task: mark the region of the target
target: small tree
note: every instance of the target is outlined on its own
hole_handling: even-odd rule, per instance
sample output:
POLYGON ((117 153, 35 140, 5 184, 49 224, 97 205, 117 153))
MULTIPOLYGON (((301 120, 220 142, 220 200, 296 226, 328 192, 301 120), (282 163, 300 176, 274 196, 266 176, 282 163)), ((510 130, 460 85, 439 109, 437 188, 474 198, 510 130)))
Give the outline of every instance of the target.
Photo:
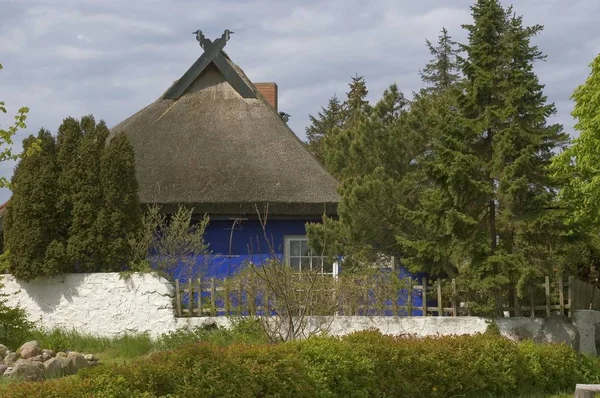
POLYGON ((103 242, 98 234, 96 220, 103 208, 104 201, 103 188, 101 182, 101 156, 105 147, 109 131, 104 122, 96 123, 92 116, 85 116, 81 121, 83 136, 77 148, 73 165, 75 169, 76 176, 73 180, 72 195, 70 199, 72 206, 72 216, 70 224, 67 248, 67 256, 75 272, 93 272, 102 268, 101 249, 103 242))
MULTIPOLYGON (((14 118, 15 119, 14 124, 6 129, 0 128, 0 162, 8 160, 16 160, 22 155, 13 153, 12 144, 13 146, 13 138, 18 130, 26 128, 25 122, 29 108, 25 107, 21 107, 14 118)), ((9 186, 8 180, 4 177, 0 177, 0 189, 9 186)), ((0 101, 0 113, 7 113, 7 110, 4 101, 0 101)), ((39 147, 32 142, 27 150, 32 151, 39 147)), ((0 65, 0 70, 3 68, 1 63, 0 65)))
POLYGON ((262 293, 261 301, 263 309, 259 316, 261 326, 272 341, 287 341, 322 333, 328 330, 333 319, 325 316, 334 315, 337 307, 334 281, 332 276, 323 274, 324 260, 319 264, 313 264, 312 269, 295 270, 281 261, 268 237, 266 228, 268 208, 262 216, 257 208, 259 220, 262 226, 264 238, 267 243, 270 255, 260 263, 248 262, 248 268, 237 275, 238 281, 242 286, 249 285, 254 289, 258 286, 262 293))
POLYGON ((173 276, 181 265, 183 271, 179 276, 183 278, 194 278, 203 272, 209 261, 210 252, 208 244, 204 241, 204 235, 210 220, 207 215, 197 222, 193 220, 193 211, 180 206, 174 214, 168 216, 161 212, 160 206, 156 205, 148 208, 142 219, 143 226, 141 232, 134 238, 130 242, 135 254, 130 267, 134 270, 149 270, 153 268, 173 276), (201 257, 202 263, 197 262, 201 257))
POLYGON ((101 184, 104 202, 101 210, 98 215, 95 228, 98 236, 101 241, 100 252, 101 263, 100 271, 122 271, 133 258, 133 251, 129 237, 138 234, 141 228, 141 209, 138 197, 138 185, 135 172, 134 150, 127 137, 124 133, 119 133, 112 138, 104 150, 101 160, 101 184))

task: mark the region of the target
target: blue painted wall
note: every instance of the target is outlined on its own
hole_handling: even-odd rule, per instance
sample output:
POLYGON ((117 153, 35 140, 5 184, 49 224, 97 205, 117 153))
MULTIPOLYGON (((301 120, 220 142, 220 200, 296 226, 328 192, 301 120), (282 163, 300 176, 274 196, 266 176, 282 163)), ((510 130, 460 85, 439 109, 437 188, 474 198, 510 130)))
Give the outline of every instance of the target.
MULTIPOLYGON (((205 241, 209 244, 210 256, 205 257, 201 256, 197 259, 195 272, 207 277, 224 278, 235 273, 245 262, 250 261, 258 264, 262 263, 270 257, 272 252, 282 260, 284 255, 284 237, 293 235, 298 236, 306 235, 305 225, 309 221, 303 220, 269 220, 266 227, 266 234, 258 220, 247 220, 236 223, 232 220, 211 220, 205 232, 205 241)), ((412 277, 415 282, 420 285, 422 274, 410 274, 404 267, 396 271, 401 278, 412 277)), ((181 264, 173 273, 175 279, 187 279, 187 272, 181 264)), ((422 305, 422 298, 420 291, 414 290, 412 296, 412 304, 417 307, 422 305)), ((408 302, 408 291, 400 291, 398 297, 397 304, 401 306, 408 302)), ((375 315, 375 309, 371 310, 361 315, 375 315)), ((411 315, 419 316, 422 312, 414 310, 411 315)), ((391 311, 385 311, 385 315, 393 315, 391 311)), ((402 311, 398 315, 409 315, 402 311)), ((208 292, 204 292, 203 296, 208 296, 208 292)), ((369 301, 375 300, 371 296, 369 301)), ((184 304, 188 299, 184 298, 184 304)), ((430 306, 436 305, 432 302, 430 306)), ((220 301, 217 306, 221 306, 220 301)), ((391 306, 391 302, 386 303, 391 306)))
MULTIPOLYGON (((271 249, 283 259, 284 247, 284 237, 290 235, 306 235, 305 225, 309 221, 303 220, 268 220, 266 227, 266 235, 258 220, 247 220, 239 222, 232 228, 234 220, 211 220, 205 232, 205 240, 209 245, 209 249, 212 253, 209 259, 198 258, 198 269, 203 275, 223 278, 233 274, 245 262, 250 260, 260 264, 270 257, 271 249)), ((174 272, 174 277, 178 278, 184 270, 180 268, 174 272)))

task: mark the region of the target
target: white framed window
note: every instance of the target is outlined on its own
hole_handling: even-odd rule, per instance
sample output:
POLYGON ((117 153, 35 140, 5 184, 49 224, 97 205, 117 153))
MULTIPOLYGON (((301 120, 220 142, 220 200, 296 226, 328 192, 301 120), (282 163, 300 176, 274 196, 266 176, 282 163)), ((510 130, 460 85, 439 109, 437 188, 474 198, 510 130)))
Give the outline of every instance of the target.
POLYGON ((296 236, 284 236, 284 250, 285 264, 299 271, 314 270, 319 270, 319 274, 337 276, 338 272, 338 266, 337 262, 328 261, 327 257, 315 252, 309 247, 307 236, 298 235, 296 236))

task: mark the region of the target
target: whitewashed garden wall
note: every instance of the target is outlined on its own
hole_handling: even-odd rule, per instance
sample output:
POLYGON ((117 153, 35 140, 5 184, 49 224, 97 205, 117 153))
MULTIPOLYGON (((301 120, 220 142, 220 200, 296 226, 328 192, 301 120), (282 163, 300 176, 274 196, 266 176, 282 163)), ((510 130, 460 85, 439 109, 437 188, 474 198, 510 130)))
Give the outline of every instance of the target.
MULTIPOLYGON (((29 282, 18 281, 10 275, 2 275, 2 292, 8 295, 8 304, 24 308, 33 322, 46 329, 61 328, 101 336, 115 336, 125 333, 148 333, 153 337, 187 326, 193 326, 211 323, 226 327, 231 324, 227 317, 176 318, 173 307, 174 287, 167 279, 151 274, 132 274, 125 277, 118 273, 96 273, 92 274, 69 274, 49 279, 39 279, 29 282)), ((600 311, 574 311, 574 323, 562 318, 500 318, 495 321, 502 334, 513 339, 532 338, 538 341, 563 341, 584 352, 596 354, 596 338, 600 341, 600 311)), ((475 317, 377 317, 354 316, 350 317, 335 317, 330 321, 329 334, 341 335, 361 330, 378 329, 385 334, 426 336, 431 335, 471 334, 485 332, 489 323, 487 319, 475 317)))

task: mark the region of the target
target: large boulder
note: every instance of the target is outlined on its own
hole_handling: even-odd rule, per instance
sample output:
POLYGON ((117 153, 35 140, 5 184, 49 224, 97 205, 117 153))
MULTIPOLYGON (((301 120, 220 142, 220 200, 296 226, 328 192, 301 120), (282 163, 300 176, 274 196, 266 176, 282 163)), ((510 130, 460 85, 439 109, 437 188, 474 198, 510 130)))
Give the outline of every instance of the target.
POLYGON ((31 361, 24 359, 20 359, 15 365, 10 373, 11 377, 17 378, 28 381, 37 381, 45 379, 45 370, 44 366, 41 362, 31 361))
POLYGON ((51 358, 44 362, 45 374, 46 378, 54 378, 61 377, 63 374, 63 367, 60 359, 56 358, 51 358))
POLYGON ((30 341, 25 343, 19 348, 18 352, 20 353, 21 357, 22 358, 26 359, 28 358, 35 357, 41 354, 41 349, 37 341, 30 341))
POLYGON ((75 369, 76 372, 81 369, 85 368, 89 366, 88 362, 83 354, 79 353, 80 352, 71 351, 70 353, 69 351, 67 358, 73 362, 75 369))
POLYGON ((2 344, 0 344, 0 357, 4 358, 9 351, 8 347, 2 344))
POLYGON ((54 358, 59 361, 61 367, 62 375, 72 375, 76 373, 77 373, 77 369, 75 367, 74 363, 69 358, 56 355, 58 356, 54 358))
POLYGON ((4 359, 4 364, 8 366, 8 367, 12 367, 19 358, 20 360, 20 354, 15 352, 9 352, 4 359))

